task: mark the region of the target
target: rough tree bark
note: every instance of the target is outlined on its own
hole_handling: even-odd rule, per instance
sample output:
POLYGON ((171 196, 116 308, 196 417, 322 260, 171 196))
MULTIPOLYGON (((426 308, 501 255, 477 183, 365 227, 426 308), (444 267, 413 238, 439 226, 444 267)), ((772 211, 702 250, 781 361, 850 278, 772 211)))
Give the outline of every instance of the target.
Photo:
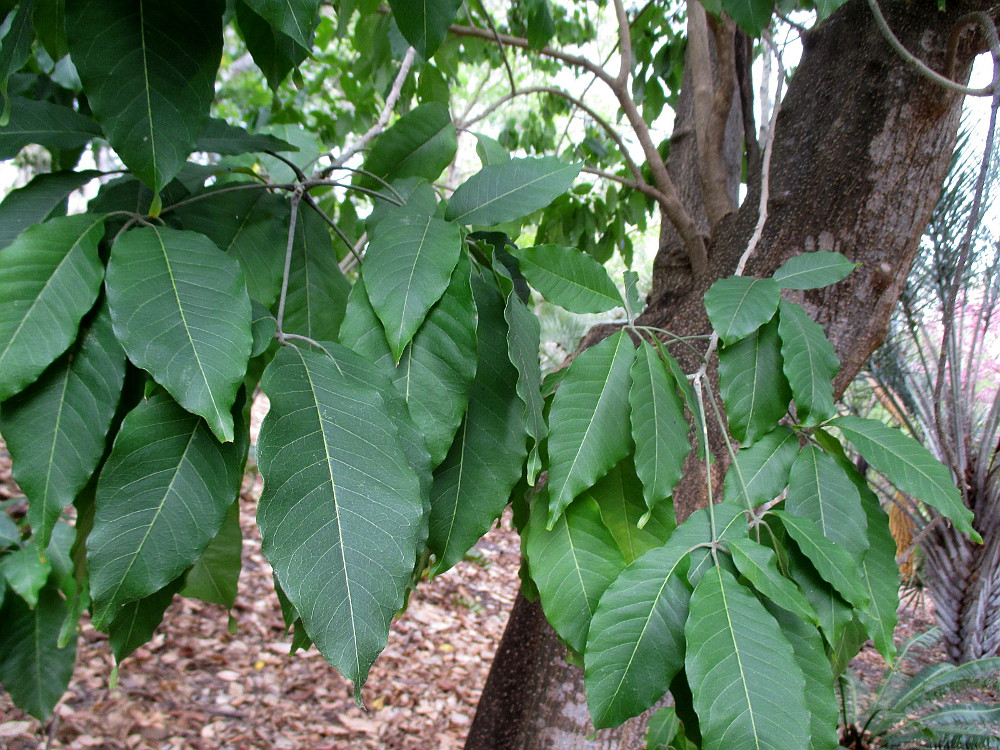
MULTIPOLYGON (((803 57, 778 116, 770 170, 767 218, 761 241, 745 272, 750 275, 768 275, 789 257, 807 250, 838 250, 861 265, 848 279, 830 289, 801 293, 797 299, 823 325, 843 364, 835 385, 840 394, 882 339, 944 178, 955 143, 962 102, 958 95, 941 90, 903 62, 884 40, 863 0, 852 0, 819 27, 803 35, 803 57)), ((545 621, 540 606, 518 595, 466 744, 467 750, 641 748, 641 729, 636 721, 593 737, 582 689, 582 670, 565 663, 565 649, 545 621)), ((756 173, 741 209, 720 221, 710 240, 709 273, 700 279, 693 278, 674 233, 665 228, 654 269, 653 287, 643 319, 682 336, 708 331, 701 295, 714 280, 732 273, 757 222, 761 182, 756 173)), ((944 70, 948 40, 957 18, 970 11, 988 10, 987 2, 966 1, 938 11, 935 2, 885 4, 889 23, 905 46, 938 70, 944 70)), ((681 518, 706 502, 694 482, 679 490, 674 500, 681 518)), ((981 41, 972 37, 960 47, 956 68, 958 79, 965 80, 981 41)), ((704 206, 691 205, 701 190, 679 187, 692 215, 705 216, 704 206)), ((600 330, 587 337, 591 344, 610 331, 600 330)), ((675 176, 691 172, 674 162, 675 176)), ((674 148, 672 158, 686 150, 674 148)), ((686 136, 677 132, 674 144, 686 136)))

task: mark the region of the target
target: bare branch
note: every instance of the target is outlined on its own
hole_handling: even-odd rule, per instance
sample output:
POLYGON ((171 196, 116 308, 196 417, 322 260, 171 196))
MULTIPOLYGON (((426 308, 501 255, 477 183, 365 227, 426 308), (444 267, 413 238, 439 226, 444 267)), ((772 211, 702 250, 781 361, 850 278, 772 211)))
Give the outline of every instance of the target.
POLYGON ((630 26, 624 5, 623 0, 613 0, 618 24, 619 36, 619 45, 621 53, 621 64, 615 83, 617 89, 623 89, 627 84, 628 78, 631 72, 632 60, 630 26))
POLYGON ((337 158, 333 159, 332 168, 340 167, 358 152, 365 148, 367 144, 384 130, 399 98, 404 83, 415 59, 416 51, 413 47, 409 47, 405 55, 393 84, 378 119, 367 132, 351 144, 345 147, 337 158))
POLYGON ((510 62, 508 58, 498 30, 484 3, 480 0, 479 5, 488 26, 498 44, 503 64, 506 70, 512 94, 517 92, 518 88, 510 62))
POLYGON ((660 192, 654 187, 645 182, 639 182, 602 170, 590 167, 584 166, 581 171, 609 180, 616 182, 630 188, 648 195, 658 201, 662 198, 660 192))

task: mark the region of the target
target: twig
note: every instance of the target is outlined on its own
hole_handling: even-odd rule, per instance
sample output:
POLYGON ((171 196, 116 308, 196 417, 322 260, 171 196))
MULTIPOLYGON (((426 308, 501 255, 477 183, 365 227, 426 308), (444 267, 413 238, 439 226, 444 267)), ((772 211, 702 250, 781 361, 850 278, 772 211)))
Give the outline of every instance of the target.
MULTIPOLYGON (((324 222, 328 224, 345 244, 351 253, 356 255, 354 245, 351 241, 339 226, 316 202, 308 193, 303 193, 303 197, 307 204, 322 218, 324 222)), ((356 256, 358 262, 360 262, 361 258, 356 256)))
POLYGON ((621 59, 620 68, 615 80, 616 86, 622 88, 626 86, 631 70, 632 62, 630 26, 624 4, 622 0, 613 0, 618 24, 619 47, 621 52, 621 59))
POLYGON ((276 321, 276 337, 283 344, 286 336, 283 330, 283 324, 293 250, 299 204, 305 191, 300 188, 293 193, 291 200, 290 223, 287 237, 286 252, 283 270, 283 275, 276 321))
POLYGON ((342 166, 354 155, 366 147, 368 143, 384 130, 399 98, 404 84, 415 58, 416 50, 409 46, 378 119, 364 134, 353 143, 345 147, 337 158, 332 160, 331 168, 337 168, 342 166))
POLYGON ((644 181, 640 182, 628 179, 612 173, 592 167, 584 166, 581 171, 609 180, 617 182, 625 186, 648 195, 653 198, 659 200, 660 194, 658 190, 644 181))
MULTIPOLYGON (((928 65, 910 53, 894 34, 881 11, 877 0, 868 0, 868 4, 871 9, 877 24, 885 39, 901 57, 915 68, 923 76, 945 88, 965 95, 978 96, 992 96, 997 87, 996 80, 988 86, 980 89, 971 88, 957 83, 931 69, 928 65)), ((996 32, 994 27, 994 37, 996 32)))
POLYGON ((512 68, 496 26, 484 3, 480 0, 479 5, 488 26, 493 33, 498 45, 502 61, 505 68, 510 86, 511 94, 516 94, 518 88, 512 68))

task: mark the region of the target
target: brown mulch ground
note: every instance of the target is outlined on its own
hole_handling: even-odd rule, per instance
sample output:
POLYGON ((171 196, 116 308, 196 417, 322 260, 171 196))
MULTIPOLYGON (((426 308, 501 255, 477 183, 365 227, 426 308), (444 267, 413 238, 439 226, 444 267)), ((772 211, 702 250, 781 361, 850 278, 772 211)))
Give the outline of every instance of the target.
MULTIPOLYGON (((117 687, 109 687, 112 661, 106 638, 84 622, 73 681, 50 722, 43 724, 17 710, 0 690, 0 749, 66 748, 238 750, 243 748, 328 750, 461 748, 517 586, 519 542, 507 515, 454 570, 421 585, 391 631, 388 647, 376 663, 364 691, 365 712, 356 707, 350 685, 323 661, 315 649, 289 656, 289 644, 253 517, 261 481, 249 476, 243 494, 244 567, 234 616, 239 628, 234 636, 227 631, 227 613, 220 607, 177 597, 152 641, 122 663, 117 687)), ((901 608, 900 640, 934 624, 928 605, 920 597, 901 608)), ((875 685, 885 664, 869 644, 852 665, 868 687, 875 685)), ((9 459, 0 441, 0 497, 18 494, 9 474, 9 459)))

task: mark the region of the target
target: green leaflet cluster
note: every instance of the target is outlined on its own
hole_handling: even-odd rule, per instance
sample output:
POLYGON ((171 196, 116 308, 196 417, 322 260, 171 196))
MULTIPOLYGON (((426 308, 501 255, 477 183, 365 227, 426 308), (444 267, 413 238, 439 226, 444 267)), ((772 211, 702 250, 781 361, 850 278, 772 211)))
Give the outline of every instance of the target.
MULTIPOLYGON (((548 410, 547 484, 533 497, 525 529, 527 564, 548 620, 584 665, 587 697, 595 728, 615 726, 645 711, 670 690, 676 702, 673 733, 700 739, 701 747, 832 748, 837 745, 834 679, 867 636, 892 660, 898 579, 886 515, 833 434, 838 431, 856 450, 901 488, 942 511, 972 537, 971 516, 946 470, 917 442, 872 420, 837 415, 831 381, 840 365, 821 329, 797 304, 781 298, 781 289, 814 289, 842 279, 854 266, 835 252, 796 255, 769 279, 734 277, 717 281, 705 296, 706 311, 718 340, 719 393, 727 422, 704 373, 695 376, 695 391, 653 330, 631 324, 578 355, 562 374, 548 410), (697 421, 717 415, 729 446, 730 461, 719 501, 676 525, 670 499, 690 450, 685 404, 697 421)), ((551 300, 583 310, 624 304, 602 270, 563 249, 531 248, 520 253, 524 275, 551 300)))

